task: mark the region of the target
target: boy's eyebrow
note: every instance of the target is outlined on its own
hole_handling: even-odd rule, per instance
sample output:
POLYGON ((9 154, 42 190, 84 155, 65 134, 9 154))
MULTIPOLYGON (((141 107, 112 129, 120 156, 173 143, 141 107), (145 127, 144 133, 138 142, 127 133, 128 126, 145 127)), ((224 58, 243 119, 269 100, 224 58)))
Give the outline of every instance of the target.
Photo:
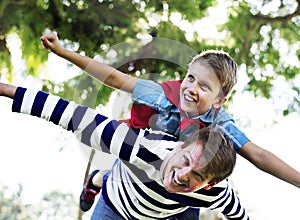
POLYGON ((203 81, 202 82, 200 81, 196 79, 198 78, 195 77, 196 75, 193 71, 189 70, 188 73, 188 74, 192 74, 193 75, 197 81, 198 83, 202 84, 204 83, 201 83, 203 82, 208 85, 209 90, 211 91, 212 85, 212 84, 205 80, 201 80, 203 81))

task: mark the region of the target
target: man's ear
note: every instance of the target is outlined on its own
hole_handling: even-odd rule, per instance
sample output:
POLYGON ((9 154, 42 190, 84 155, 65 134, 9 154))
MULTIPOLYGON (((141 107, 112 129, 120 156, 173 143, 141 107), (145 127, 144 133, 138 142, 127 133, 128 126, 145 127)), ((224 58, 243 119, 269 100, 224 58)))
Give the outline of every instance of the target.
POLYGON ((175 154, 178 153, 183 149, 183 144, 185 143, 179 143, 179 146, 178 144, 174 150, 175 154))
POLYGON ((212 182, 214 183, 210 183, 202 189, 207 190, 208 190, 215 186, 218 182, 212 182))
POLYGON ((184 147, 183 144, 184 146, 184 142, 182 142, 183 143, 180 143, 179 148, 180 152, 184 147))

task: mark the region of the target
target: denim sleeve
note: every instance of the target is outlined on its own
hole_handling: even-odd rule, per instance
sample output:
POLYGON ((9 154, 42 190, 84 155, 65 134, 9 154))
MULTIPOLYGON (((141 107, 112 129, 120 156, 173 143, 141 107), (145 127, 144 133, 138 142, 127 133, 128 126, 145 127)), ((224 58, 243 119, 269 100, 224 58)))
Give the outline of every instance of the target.
POLYGON ((224 132, 225 136, 231 140, 234 146, 235 150, 240 150, 249 140, 245 133, 241 131, 233 121, 227 121, 221 126, 224 128, 224 132))
POLYGON ((167 98, 161 86, 153 81, 149 80, 138 80, 133 91, 132 95, 133 101, 139 104, 145 105, 150 107, 161 112, 173 106, 172 104, 167 98))

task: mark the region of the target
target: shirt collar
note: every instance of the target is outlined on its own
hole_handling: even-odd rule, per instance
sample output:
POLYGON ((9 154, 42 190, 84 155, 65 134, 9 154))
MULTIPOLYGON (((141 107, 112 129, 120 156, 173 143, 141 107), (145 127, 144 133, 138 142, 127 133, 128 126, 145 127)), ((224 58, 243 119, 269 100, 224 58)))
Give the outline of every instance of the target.
POLYGON ((211 124, 215 120, 221 120, 225 121, 228 120, 232 120, 232 118, 226 111, 223 107, 220 108, 216 116, 215 113, 215 109, 212 107, 210 107, 206 112, 198 116, 196 116, 190 119, 198 119, 205 123, 211 124))
POLYGON ((193 118, 193 119, 197 119, 197 118, 201 120, 203 122, 208 123, 212 123, 214 118, 215 109, 211 107, 210 107, 207 112, 204 113, 200 115, 193 118))

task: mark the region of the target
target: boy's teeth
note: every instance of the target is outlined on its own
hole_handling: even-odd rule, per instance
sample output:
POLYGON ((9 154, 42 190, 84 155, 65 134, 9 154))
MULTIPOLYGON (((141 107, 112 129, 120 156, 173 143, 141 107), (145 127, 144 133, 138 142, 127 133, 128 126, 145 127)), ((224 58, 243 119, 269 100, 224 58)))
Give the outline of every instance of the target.
POLYGON ((187 96, 185 97, 187 101, 193 101, 193 99, 187 96))

